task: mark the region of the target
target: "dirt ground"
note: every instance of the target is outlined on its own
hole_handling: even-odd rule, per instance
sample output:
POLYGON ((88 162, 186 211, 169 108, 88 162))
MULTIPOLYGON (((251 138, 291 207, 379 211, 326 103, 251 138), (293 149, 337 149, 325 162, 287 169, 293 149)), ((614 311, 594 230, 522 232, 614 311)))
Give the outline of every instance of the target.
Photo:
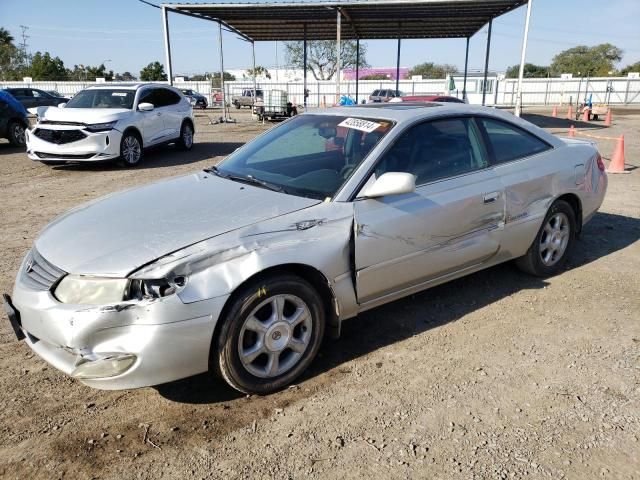
MULTIPOLYGON (((262 397, 240 395, 207 374, 155 388, 110 392, 90 389, 49 367, 23 344, 16 341, 6 318, 0 318, 0 477, 8 479, 178 479, 419 478, 442 479, 502 478, 639 479, 640 471, 640 168, 640 112, 617 110, 612 127, 574 122, 580 131, 594 135, 625 135, 629 175, 611 175, 608 194, 601 211, 584 229, 565 272, 545 281, 524 275, 507 263, 371 311, 344 324, 341 340, 325 342, 320 356, 298 384, 278 394, 262 397)), ((18 264, 40 231, 53 217, 82 202, 116 190, 208 167, 269 126, 252 123, 246 111, 233 113, 239 124, 208 125, 208 117, 199 117, 195 147, 187 155, 170 148, 148 152, 143 165, 131 171, 112 166, 45 166, 28 160, 24 153, 0 142, 0 292, 11 292, 18 264)), ((566 132, 569 121, 549 117, 550 109, 528 111, 528 118, 553 132, 566 132)), ((613 152, 613 141, 598 141, 605 159, 613 152)))

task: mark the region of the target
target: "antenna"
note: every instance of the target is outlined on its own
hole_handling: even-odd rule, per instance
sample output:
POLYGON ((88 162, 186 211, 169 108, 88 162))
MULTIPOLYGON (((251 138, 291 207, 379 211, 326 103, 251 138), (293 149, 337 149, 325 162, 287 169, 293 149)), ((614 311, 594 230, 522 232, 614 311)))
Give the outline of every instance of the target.
POLYGON ((27 50, 28 46, 27 41, 30 37, 27 33, 29 27, 24 25, 20 25, 20 27, 22 31, 21 33, 22 41, 19 46, 19 48, 21 51, 23 55, 23 60, 28 67, 29 63, 29 59, 27 54, 27 50))

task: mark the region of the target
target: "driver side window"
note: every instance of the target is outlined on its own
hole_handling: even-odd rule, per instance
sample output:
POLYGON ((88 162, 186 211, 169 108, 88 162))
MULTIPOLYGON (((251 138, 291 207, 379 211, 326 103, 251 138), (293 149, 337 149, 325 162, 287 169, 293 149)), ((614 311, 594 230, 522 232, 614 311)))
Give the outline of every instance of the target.
POLYGON ((419 124, 412 127, 403 134, 383 157, 377 166, 375 171, 376 177, 388 172, 405 172, 415 174, 417 186, 443 179, 483 169, 488 166, 487 156, 479 139, 479 133, 472 118, 449 118, 419 124))

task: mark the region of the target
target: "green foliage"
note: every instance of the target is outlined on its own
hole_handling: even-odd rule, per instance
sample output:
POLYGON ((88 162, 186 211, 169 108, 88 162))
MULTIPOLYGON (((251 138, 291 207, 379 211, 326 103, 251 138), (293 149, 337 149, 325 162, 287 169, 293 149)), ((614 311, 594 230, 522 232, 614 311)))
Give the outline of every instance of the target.
POLYGON ((13 42, 14 38, 10 33, 9 31, 2 27, 0 27, 0 45, 13 45, 13 42))
POLYGON ((262 76, 266 77, 267 79, 271 79, 271 75, 268 70, 268 69, 262 66, 256 66, 254 72, 254 69, 247 69, 246 74, 251 78, 262 76))
MULTIPOLYGON (((307 66, 316 80, 329 80, 335 75, 337 68, 337 50, 335 41, 325 40, 319 41, 308 41, 307 44, 308 53, 307 58, 307 66)), ((304 63, 303 59, 304 53, 303 42, 285 42, 285 53, 288 64, 295 68, 304 68, 304 63)), ((340 53, 341 57, 341 68, 355 68, 356 64, 356 41, 341 41, 340 53)), ((361 44, 360 48, 359 67, 368 67, 366 60, 366 45, 361 44)))
POLYGON ((79 65, 74 65, 74 70, 68 70, 69 79, 80 81, 95 81, 96 78, 105 78, 105 80, 110 81, 115 77, 113 71, 106 71, 106 68, 104 64, 97 66, 86 66, 81 64, 79 65))
MULTIPOLYGON (((220 78, 220 74, 221 73, 217 72, 212 74, 211 78, 212 84, 213 87, 220 88, 221 86, 220 78)), ((236 77, 228 72, 224 71, 224 80, 225 82, 230 81, 235 81, 236 77)))
POLYGON ((121 74, 119 73, 115 74, 114 79, 117 81, 135 81, 138 79, 134 75, 127 71, 126 71, 121 74))
POLYGON ((164 70, 164 66, 160 62, 156 61, 150 63, 140 71, 140 80, 145 81, 158 81, 167 80, 167 75, 164 70))
POLYGON ((640 72, 640 61, 639 61, 632 64, 628 65, 619 71, 619 75, 623 76, 627 76, 629 72, 640 72))
MULTIPOLYGON (((529 63, 525 63, 524 67, 523 78, 547 78, 549 75, 549 67, 545 66, 537 65, 529 63)), ((506 78, 518 78, 519 74, 519 64, 511 66, 507 69, 506 74, 506 78)))
POLYGON ((615 70, 615 64, 621 60, 623 51, 619 48, 609 43, 605 43, 591 47, 581 45, 565 50, 554 57, 552 63, 549 68, 552 76, 558 76, 563 73, 570 73, 577 76, 607 76, 609 72, 615 70))
POLYGON ((415 75, 421 75, 425 79, 441 79, 445 78, 447 74, 451 74, 456 72, 458 68, 454 65, 446 64, 436 64, 432 62, 424 62, 426 63, 419 64, 413 67, 408 73, 408 78, 415 75))
POLYGON ((37 51, 32 57, 30 66, 27 68, 28 75, 37 81, 63 81, 68 79, 68 72, 64 65, 63 61, 58 57, 53 57, 47 52, 43 53, 37 51))
POLYGON ((388 80, 389 78, 386 74, 378 73, 376 74, 371 74, 363 76, 358 79, 362 80, 388 80))

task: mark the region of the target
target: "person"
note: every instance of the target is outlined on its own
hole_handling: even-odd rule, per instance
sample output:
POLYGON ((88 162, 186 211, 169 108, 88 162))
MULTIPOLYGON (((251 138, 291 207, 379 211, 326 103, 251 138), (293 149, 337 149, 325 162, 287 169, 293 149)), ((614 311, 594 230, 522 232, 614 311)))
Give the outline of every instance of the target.
POLYGON ((8 105, 18 112, 22 114, 27 115, 27 111, 25 108, 12 94, 5 90, 0 89, 0 99, 7 103, 8 105))

